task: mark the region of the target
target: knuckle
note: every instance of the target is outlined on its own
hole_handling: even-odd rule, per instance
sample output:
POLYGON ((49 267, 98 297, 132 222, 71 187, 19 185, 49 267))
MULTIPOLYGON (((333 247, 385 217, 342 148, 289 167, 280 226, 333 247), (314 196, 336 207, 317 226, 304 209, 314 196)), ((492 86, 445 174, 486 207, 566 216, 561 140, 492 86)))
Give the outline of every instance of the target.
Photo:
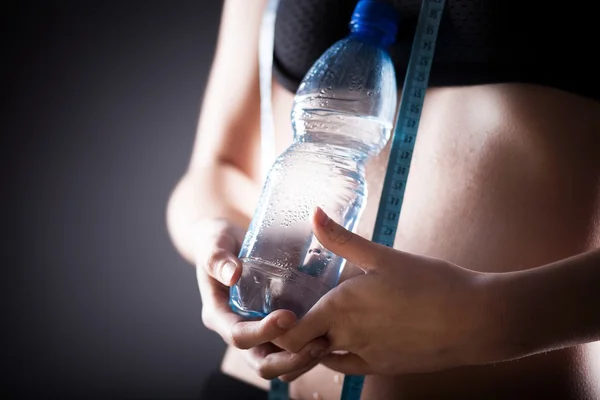
POLYGON ((269 366, 266 362, 264 358, 263 360, 260 360, 257 364, 257 369, 256 371, 261 378, 266 379, 270 379, 273 377, 270 370, 269 366))
POLYGON ((231 331, 229 337, 229 341, 231 345, 237 348, 242 349, 248 349, 249 347, 245 345, 240 333, 239 329, 235 328, 235 326, 233 327, 231 331))
POLYGON ((225 250, 216 248, 209 252, 205 262, 205 268, 211 277, 217 278, 218 271, 218 267, 226 259, 227 253, 225 250))
POLYGON ((282 329, 277 324, 277 318, 266 318, 261 321, 258 330, 260 335, 266 338, 275 339, 281 336, 282 329))
POLYGON ((339 245, 344 245, 352 238, 353 234, 349 231, 345 229, 344 230, 341 226, 337 226, 331 230, 330 233, 330 239, 339 245))

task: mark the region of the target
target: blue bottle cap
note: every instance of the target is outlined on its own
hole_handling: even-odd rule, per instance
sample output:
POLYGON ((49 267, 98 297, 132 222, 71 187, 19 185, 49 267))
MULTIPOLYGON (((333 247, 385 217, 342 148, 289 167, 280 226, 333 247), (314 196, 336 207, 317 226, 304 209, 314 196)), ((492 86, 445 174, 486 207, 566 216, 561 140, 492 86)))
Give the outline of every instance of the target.
POLYGON ((384 46, 388 46, 395 42, 397 32, 398 16, 394 7, 389 3, 383 0, 359 0, 353 12, 350 23, 351 32, 370 36, 384 46))

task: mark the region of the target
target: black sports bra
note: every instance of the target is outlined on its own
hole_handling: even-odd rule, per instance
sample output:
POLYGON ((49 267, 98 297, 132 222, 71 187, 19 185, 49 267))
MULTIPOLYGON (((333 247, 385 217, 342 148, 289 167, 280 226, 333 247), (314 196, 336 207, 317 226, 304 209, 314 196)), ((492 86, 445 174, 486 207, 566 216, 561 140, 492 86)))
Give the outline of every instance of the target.
MULTIPOLYGON (((550 86, 600 100, 600 63, 596 54, 600 48, 597 44, 599 21, 589 4, 579 2, 569 5, 557 2, 525 0, 447 0, 439 34, 429 86, 447 86, 510 82, 529 83, 550 86)), ((294 92, 310 67, 327 48, 349 33, 348 23, 357 0, 280 0, 276 18, 273 67, 275 76, 284 87, 294 92)), ((400 22, 396 42, 389 50, 395 65, 398 85, 402 85, 421 2, 420 0, 389 0, 398 11, 400 22)))

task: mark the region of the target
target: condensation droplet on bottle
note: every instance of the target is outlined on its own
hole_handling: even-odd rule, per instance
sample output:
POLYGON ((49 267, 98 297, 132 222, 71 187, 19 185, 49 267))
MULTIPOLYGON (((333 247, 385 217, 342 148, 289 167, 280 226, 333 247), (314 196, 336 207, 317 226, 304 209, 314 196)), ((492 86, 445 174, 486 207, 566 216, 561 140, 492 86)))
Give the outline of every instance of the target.
POLYGON ((367 96, 369 97, 373 96, 374 92, 373 94, 373 91, 367 91, 367 96))

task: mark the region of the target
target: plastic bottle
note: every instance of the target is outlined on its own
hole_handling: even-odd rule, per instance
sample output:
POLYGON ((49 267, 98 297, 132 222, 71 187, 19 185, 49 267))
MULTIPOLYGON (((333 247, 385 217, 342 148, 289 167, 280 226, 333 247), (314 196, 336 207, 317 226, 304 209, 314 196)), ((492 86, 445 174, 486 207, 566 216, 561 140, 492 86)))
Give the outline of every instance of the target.
POLYGON ((315 62, 302 81, 296 93, 291 116, 294 133, 294 143, 276 159, 269 173, 239 255, 243 265, 242 278, 231 288, 230 305, 234 311, 246 317, 262 317, 275 310, 282 308, 292 310, 300 318, 327 292, 337 285, 345 260, 324 248, 313 235, 310 222, 314 207, 319 206, 334 220, 350 230, 354 229, 365 205, 366 193, 364 166, 366 161, 379 153, 389 140, 397 104, 397 89, 394 67, 387 49, 395 39, 397 27, 396 12, 390 4, 374 0, 361 0, 357 4, 351 18, 349 35, 333 45, 315 62))

